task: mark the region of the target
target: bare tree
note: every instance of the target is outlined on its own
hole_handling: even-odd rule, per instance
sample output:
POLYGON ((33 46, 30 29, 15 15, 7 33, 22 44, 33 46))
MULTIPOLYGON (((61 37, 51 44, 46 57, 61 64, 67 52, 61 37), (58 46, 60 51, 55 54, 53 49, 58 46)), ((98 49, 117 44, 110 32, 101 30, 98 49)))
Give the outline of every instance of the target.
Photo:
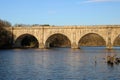
POLYGON ((10 27, 11 25, 11 23, 7 21, 3 20, 0 19, 0 27, 10 27))
POLYGON ((5 29, 5 27, 10 27, 11 25, 11 23, 7 21, 3 20, 0 19, 0 48, 10 48, 11 45, 12 47, 12 35, 11 37, 12 33, 11 32, 5 29))

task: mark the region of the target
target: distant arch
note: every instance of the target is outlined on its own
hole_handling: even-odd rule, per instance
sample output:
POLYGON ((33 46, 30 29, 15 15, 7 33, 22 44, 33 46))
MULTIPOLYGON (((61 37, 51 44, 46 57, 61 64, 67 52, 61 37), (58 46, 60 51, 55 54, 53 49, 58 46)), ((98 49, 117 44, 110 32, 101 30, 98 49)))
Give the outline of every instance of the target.
POLYGON ((106 46, 106 43, 103 37, 96 33, 89 33, 84 35, 80 38, 80 39, 78 43, 79 48, 81 46, 106 46))
POLYGON ((16 39, 14 45, 16 46, 14 47, 23 48, 38 48, 39 46, 39 40, 38 42, 37 38, 30 34, 23 34, 21 35, 16 39))
POLYGON ((120 46, 120 33, 115 39, 113 42, 113 46, 120 46))
POLYGON ((70 47, 71 45, 70 39, 65 35, 60 33, 55 33, 57 34, 54 34, 48 37, 46 41, 45 42, 45 46, 46 48, 55 47, 70 47))

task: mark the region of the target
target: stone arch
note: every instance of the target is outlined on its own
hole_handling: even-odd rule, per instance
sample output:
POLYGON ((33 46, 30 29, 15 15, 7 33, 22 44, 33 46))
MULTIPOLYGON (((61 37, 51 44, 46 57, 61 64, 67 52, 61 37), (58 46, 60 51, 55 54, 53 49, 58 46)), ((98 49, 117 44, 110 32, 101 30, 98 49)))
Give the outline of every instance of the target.
POLYGON ((80 38, 80 39, 78 43, 78 46, 106 46, 106 42, 104 38, 100 35, 96 33, 88 33, 84 35, 80 38))
POLYGON ((16 38, 14 45, 14 47, 21 48, 38 48, 39 46, 39 42, 35 36, 27 33, 25 34, 23 34, 16 38))
POLYGON ((70 47, 71 46, 71 42, 69 38, 65 35, 60 33, 56 33, 51 35, 50 35, 45 42, 45 48, 56 47, 70 47))
POLYGON ((113 46, 120 46, 120 33, 113 41, 113 46))

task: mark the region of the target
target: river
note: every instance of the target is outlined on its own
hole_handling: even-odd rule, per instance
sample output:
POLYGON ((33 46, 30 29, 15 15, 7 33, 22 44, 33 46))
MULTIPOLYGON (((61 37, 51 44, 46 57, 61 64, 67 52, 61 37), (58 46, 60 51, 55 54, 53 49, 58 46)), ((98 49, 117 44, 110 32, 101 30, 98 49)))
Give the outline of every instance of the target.
POLYGON ((117 48, 113 50, 107 50, 103 47, 82 47, 81 49, 77 49, 63 48, 42 49, 18 49, 4 50, 0 50, 0 80, 120 80, 120 64, 111 66, 106 64, 104 57, 105 59, 106 54, 116 54, 119 58, 120 56, 120 48, 117 48))

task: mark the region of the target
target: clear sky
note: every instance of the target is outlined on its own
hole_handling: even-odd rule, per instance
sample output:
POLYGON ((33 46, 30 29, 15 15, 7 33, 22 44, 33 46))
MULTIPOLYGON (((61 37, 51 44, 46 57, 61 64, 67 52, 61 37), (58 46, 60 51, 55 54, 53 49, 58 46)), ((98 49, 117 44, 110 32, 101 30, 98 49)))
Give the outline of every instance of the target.
POLYGON ((16 24, 42 24, 59 25, 95 25, 116 24, 120 24, 120 0, 0 0, 0 18, 4 20, 10 21, 13 25, 16 24))

